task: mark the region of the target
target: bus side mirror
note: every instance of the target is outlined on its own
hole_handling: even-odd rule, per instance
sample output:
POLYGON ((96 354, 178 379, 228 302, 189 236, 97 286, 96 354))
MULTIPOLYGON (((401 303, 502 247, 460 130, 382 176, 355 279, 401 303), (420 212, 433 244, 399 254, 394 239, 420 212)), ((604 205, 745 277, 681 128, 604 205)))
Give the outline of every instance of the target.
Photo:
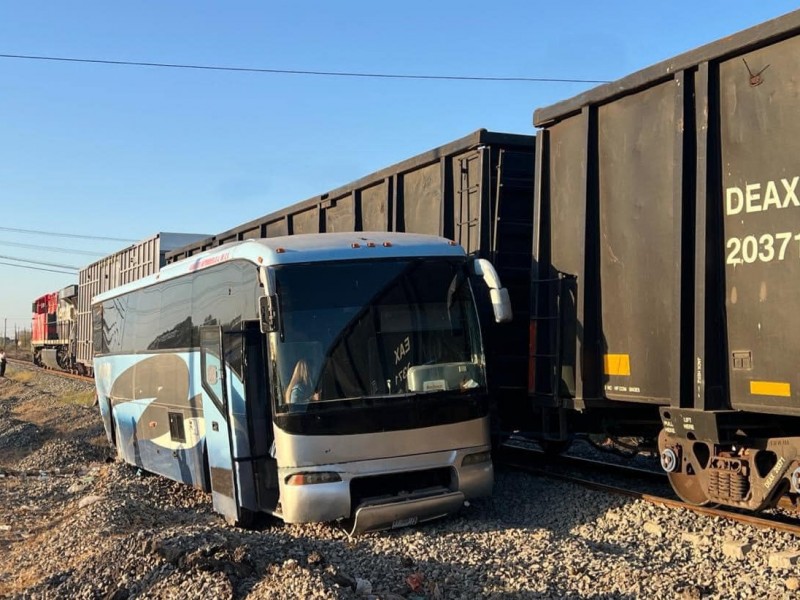
POLYGON ((497 273, 490 261, 480 258, 473 261, 473 269, 476 275, 481 276, 489 289, 490 297, 496 323, 500 323, 511 322, 513 315, 510 300, 507 289, 503 288, 497 273))
POLYGON ((262 333, 270 333, 278 330, 278 322, 277 299, 275 295, 261 296, 259 300, 260 328, 262 333))

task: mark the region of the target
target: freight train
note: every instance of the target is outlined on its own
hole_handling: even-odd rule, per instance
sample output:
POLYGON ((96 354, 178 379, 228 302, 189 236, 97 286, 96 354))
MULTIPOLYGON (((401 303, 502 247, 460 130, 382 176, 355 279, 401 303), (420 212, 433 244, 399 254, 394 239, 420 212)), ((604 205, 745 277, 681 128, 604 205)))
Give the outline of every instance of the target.
POLYGON ((285 209, 165 253, 165 263, 176 263, 232 241, 308 233, 376 231, 426 233, 450 237, 474 257, 491 259, 508 288, 514 313, 511 323, 494 323, 486 304, 478 306, 485 343, 487 377, 498 441, 513 432, 534 437, 553 450, 563 448, 576 431, 645 438, 657 447, 674 489, 684 500, 697 504, 722 504, 756 511, 774 504, 783 493, 800 494, 800 375, 794 360, 800 352, 798 311, 800 258, 800 162, 792 149, 800 135, 800 11, 796 11, 534 112, 535 137, 481 131, 285 209))

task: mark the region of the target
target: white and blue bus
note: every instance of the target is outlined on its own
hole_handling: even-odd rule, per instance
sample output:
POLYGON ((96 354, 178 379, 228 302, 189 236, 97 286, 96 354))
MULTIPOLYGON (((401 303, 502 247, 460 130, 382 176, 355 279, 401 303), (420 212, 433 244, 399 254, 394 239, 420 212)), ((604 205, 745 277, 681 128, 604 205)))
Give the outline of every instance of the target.
POLYGON ((483 350, 470 277, 477 272, 490 290, 497 320, 510 319, 508 297, 487 260, 469 260, 461 247, 445 239, 423 235, 347 233, 291 236, 232 243, 164 267, 159 273, 102 294, 93 300, 94 366, 100 408, 108 439, 121 459, 142 469, 211 491, 214 508, 231 523, 246 526, 258 512, 272 513, 289 523, 339 521, 355 532, 402 526, 432 519, 457 511, 468 498, 490 494, 493 482, 483 350))

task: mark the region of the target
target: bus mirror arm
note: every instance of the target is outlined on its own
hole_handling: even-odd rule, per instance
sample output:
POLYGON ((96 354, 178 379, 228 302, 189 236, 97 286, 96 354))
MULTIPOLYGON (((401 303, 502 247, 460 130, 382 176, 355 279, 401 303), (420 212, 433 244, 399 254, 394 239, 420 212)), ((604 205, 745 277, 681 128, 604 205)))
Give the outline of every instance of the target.
POLYGON ((275 295, 266 295, 259 298, 260 329, 262 333, 268 333, 278 331, 278 321, 277 298, 275 295))
POLYGON ((511 322, 513 315, 509 295, 507 289, 502 286, 500 279, 496 271, 491 262, 486 259, 479 258, 474 260, 473 267, 475 274, 482 277, 489 290, 495 321, 499 323, 511 322))

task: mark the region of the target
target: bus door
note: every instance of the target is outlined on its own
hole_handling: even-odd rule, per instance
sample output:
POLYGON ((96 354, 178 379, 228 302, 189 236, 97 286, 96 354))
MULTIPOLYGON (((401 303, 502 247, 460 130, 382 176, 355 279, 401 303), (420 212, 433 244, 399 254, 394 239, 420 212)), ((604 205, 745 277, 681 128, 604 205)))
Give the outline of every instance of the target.
POLYGON ((244 384, 247 433, 249 457, 237 457, 244 472, 245 464, 249 463, 257 507, 260 510, 273 511, 277 508, 279 492, 277 462, 271 452, 274 440, 269 387, 268 382, 265 335, 261 333, 258 321, 246 321, 241 333, 242 357, 242 379, 244 384))
POLYGON ((226 521, 234 524, 240 522, 240 508, 237 501, 237 482, 235 478, 231 429, 232 425, 229 418, 229 404, 226 371, 221 359, 224 355, 222 330, 219 326, 200 327, 201 371, 201 380, 203 389, 202 400, 205 425, 206 452, 214 510, 226 517, 226 521))

